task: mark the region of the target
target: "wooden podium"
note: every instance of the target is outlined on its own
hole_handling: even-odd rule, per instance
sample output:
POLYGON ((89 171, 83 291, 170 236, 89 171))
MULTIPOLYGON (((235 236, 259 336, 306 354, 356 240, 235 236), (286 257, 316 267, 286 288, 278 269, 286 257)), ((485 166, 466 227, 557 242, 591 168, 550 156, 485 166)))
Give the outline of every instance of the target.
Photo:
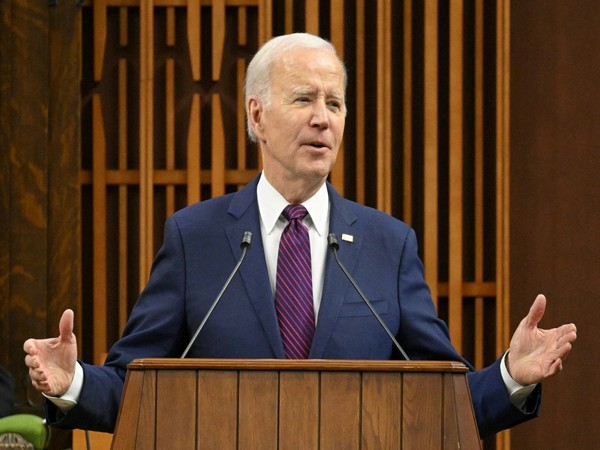
POLYGON ((466 377, 467 367, 456 362, 311 360, 138 359, 130 364, 112 446, 112 450, 153 449, 253 449, 260 450, 277 449, 320 450, 360 449, 481 449, 480 442, 466 377))

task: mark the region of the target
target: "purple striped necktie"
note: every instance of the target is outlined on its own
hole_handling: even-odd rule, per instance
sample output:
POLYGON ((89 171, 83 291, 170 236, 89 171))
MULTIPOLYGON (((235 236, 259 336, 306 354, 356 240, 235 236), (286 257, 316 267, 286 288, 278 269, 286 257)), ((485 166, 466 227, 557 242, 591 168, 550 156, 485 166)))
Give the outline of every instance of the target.
POLYGON ((302 223, 302 219, 307 215, 307 210, 301 205, 288 205, 283 212, 284 217, 289 221, 282 234, 279 246, 276 280, 275 303, 285 355, 287 359, 304 359, 308 358, 315 330, 310 243, 307 227, 302 223))

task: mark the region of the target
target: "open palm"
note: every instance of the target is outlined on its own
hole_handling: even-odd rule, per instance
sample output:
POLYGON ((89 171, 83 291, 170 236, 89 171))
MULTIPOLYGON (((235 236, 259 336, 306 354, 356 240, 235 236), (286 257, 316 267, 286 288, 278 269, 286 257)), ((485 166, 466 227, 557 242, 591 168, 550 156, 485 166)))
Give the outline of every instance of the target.
POLYGON ((575 324, 566 324, 559 327, 546 330, 539 328, 538 324, 544 315, 546 304, 546 298, 542 295, 538 295, 531 307, 529 313, 521 322, 517 328, 511 340, 509 353, 507 359, 507 367, 513 379, 522 385, 538 383, 560 371, 563 363, 568 355, 577 336, 575 324))

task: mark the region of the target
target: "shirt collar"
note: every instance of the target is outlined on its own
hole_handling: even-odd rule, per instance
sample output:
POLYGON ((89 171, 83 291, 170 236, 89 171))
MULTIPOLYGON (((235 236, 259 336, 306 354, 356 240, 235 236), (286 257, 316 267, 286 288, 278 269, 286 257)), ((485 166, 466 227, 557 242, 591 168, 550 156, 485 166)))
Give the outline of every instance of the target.
MULTIPOLYGON (((284 220, 281 214, 283 210, 288 204, 284 197, 269 183, 263 173, 258 181, 257 190, 257 198, 260 216, 267 234, 271 233, 280 217, 284 220)), ((306 220, 310 220, 319 235, 324 236, 327 231, 326 229, 328 221, 329 211, 329 201, 326 183, 323 183, 320 189, 310 198, 301 204, 307 209, 309 216, 306 220)))

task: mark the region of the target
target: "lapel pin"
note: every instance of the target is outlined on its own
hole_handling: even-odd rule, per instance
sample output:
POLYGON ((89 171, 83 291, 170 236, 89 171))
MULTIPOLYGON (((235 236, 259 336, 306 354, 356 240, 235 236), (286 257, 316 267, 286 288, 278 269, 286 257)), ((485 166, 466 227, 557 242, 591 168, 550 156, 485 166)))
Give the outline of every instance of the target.
POLYGON ((353 235, 346 234, 342 234, 342 240, 345 241, 353 243, 354 239, 353 235))

